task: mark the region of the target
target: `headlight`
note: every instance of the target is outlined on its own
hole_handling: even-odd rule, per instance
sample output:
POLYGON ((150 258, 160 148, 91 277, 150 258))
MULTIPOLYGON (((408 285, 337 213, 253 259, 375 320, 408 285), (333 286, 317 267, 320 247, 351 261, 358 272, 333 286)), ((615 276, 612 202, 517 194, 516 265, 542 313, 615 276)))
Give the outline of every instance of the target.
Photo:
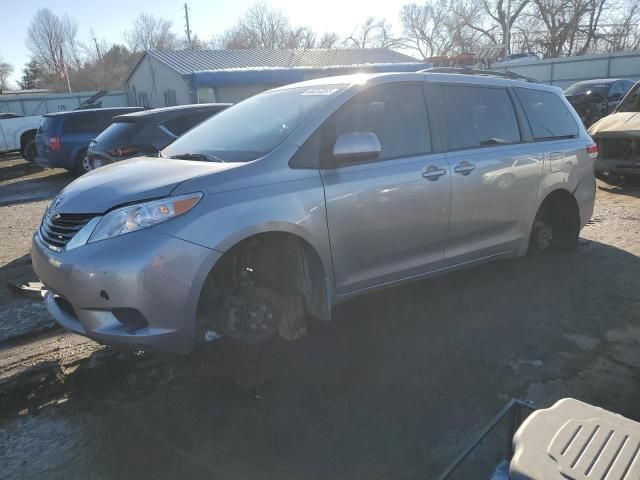
POLYGON ((202 193, 194 193, 161 199, 127 206, 116 209, 108 213, 102 218, 93 232, 87 243, 93 242, 140 230, 165 221, 183 214, 190 210, 202 197, 202 193))

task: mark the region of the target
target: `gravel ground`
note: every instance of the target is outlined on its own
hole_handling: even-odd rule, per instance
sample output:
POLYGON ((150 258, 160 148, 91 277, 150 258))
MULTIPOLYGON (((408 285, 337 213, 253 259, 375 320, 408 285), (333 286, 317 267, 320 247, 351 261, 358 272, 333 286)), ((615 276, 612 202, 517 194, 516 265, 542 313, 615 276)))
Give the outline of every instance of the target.
MULTIPOLYGON (((252 348, 238 346, 223 340, 190 357, 145 357, 122 368, 114 354, 80 337, 55 331, 0 347, 0 371, 8 382, 23 369, 49 363, 66 366, 100 362, 103 368, 81 374, 59 368, 57 388, 47 393, 23 391, 0 411, 0 462, 3 478, 231 478, 433 478, 464 448, 482 426, 511 397, 526 398, 543 407, 570 395, 640 420, 640 242, 640 184, 616 187, 600 184, 593 221, 584 229, 578 250, 568 254, 514 259, 471 269, 354 299, 336 309, 335 320, 295 343, 278 341, 252 348)), ((0 232, 16 239, 0 246, 1 272, 16 271, 12 264, 25 266, 29 233, 36 227, 46 202, 0 207, 0 232)), ((506 449, 507 437, 490 439, 467 463, 459 478, 484 478, 506 449)), ((0 296, 4 311, 20 300, 0 296)))

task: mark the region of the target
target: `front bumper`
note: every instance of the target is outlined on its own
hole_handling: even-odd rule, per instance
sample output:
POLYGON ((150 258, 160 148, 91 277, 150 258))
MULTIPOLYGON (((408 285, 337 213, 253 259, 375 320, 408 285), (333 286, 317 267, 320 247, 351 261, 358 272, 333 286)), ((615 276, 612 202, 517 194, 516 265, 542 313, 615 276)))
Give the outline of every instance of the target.
POLYGON ((601 172, 606 171, 617 174, 624 175, 640 175, 640 159, 632 160, 604 159, 599 158, 595 160, 594 166, 595 172, 601 172))
POLYGON ((31 254, 34 270, 49 291, 44 298, 49 312, 60 325, 69 330, 110 345, 118 345, 184 353, 192 349, 198 337, 196 323, 197 305, 201 289, 210 270, 222 254, 218 252, 148 229, 85 245, 66 252, 54 252, 44 244, 37 233, 33 236, 31 254))

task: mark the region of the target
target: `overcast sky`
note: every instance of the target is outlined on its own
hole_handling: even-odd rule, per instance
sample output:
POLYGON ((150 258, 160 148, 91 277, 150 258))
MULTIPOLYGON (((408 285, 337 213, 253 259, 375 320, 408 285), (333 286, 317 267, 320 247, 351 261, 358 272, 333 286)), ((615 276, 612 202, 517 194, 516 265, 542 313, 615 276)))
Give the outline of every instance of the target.
MULTIPOLYGON (((30 53, 25 44, 28 27, 33 15, 39 8, 48 7, 59 15, 68 14, 79 21, 79 40, 85 40, 92 26, 99 38, 103 37, 110 41, 122 43, 122 32, 130 27, 134 18, 143 11, 172 20, 176 34, 184 34, 184 1, 172 0, 109 0, 105 1, 77 0, 0 0, 0 56, 14 66, 13 83, 21 77, 23 67, 28 62, 30 53)), ((319 33, 332 30, 342 36, 349 35, 357 24, 369 16, 388 19, 398 30, 398 16, 401 6, 410 0, 324 0, 316 2, 305 0, 268 0, 266 4, 280 9, 288 15, 293 25, 309 26, 319 33)), ((204 40, 230 27, 256 0, 189 0, 191 30, 204 40)))

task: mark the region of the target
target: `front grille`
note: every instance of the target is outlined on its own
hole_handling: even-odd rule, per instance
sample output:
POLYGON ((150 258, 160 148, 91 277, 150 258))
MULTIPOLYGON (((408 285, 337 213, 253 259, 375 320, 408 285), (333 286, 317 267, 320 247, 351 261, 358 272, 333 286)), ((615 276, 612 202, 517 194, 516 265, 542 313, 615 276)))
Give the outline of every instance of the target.
POLYGON ((40 234, 44 242, 57 249, 63 249, 74 236, 80 230, 92 219, 95 217, 95 214, 57 214, 52 216, 45 215, 40 228, 40 234))

